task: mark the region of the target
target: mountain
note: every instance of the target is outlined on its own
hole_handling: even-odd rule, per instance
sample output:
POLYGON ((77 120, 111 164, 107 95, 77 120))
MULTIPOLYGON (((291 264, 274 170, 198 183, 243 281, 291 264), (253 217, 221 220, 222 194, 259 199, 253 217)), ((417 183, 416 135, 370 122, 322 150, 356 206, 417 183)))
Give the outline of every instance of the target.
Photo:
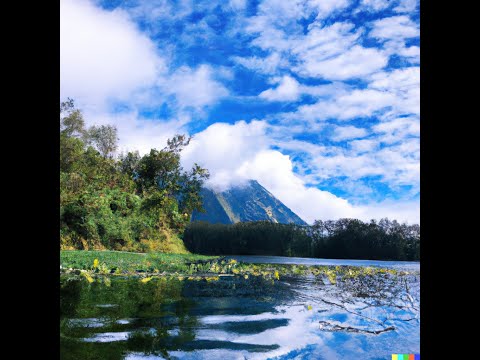
POLYGON ((255 180, 250 180, 246 185, 234 187, 225 191, 219 192, 206 188, 202 189, 201 194, 203 197, 203 206, 207 213, 194 212, 192 215, 192 221, 206 221, 212 223, 217 223, 230 224, 239 222, 250 221, 266 220, 279 223, 293 223, 301 225, 307 225, 304 221, 262 186, 255 180))

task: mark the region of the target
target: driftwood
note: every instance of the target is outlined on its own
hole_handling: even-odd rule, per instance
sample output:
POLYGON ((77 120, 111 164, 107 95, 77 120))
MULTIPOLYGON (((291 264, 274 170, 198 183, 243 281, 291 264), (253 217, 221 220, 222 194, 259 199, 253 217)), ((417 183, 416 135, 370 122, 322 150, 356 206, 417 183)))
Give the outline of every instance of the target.
POLYGON ((395 326, 390 326, 383 329, 377 330, 372 330, 357 328, 349 326, 344 326, 336 324, 333 324, 327 321, 319 321, 321 329, 323 330, 330 331, 342 331, 358 333, 365 333, 377 335, 381 333, 395 330, 395 326))

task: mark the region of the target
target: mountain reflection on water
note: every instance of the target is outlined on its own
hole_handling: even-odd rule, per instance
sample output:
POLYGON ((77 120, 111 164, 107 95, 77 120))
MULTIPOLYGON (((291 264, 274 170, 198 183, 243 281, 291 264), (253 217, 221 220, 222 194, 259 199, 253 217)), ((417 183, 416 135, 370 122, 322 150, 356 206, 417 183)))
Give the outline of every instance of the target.
POLYGON ((215 281, 156 278, 147 283, 141 283, 138 278, 112 278, 110 287, 100 281, 92 283, 69 277, 61 277, 61 359, 223 359, 390 359, 392 353, 420 353, 419 326, 420 275, 417 270, 401 277, 387 274, 354 278, 332 284, 314 276, 285 277, 276 282, 258 277, 223 277, 215 281))

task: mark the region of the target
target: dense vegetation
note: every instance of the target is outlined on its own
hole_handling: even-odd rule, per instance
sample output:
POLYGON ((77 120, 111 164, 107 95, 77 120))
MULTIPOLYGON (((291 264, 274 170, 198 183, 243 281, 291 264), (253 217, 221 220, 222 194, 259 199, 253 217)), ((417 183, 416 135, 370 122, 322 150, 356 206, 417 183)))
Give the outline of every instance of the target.
POLYGON ((413 225, 401 224, 394 220, 383 219, 378 222, 374 220, 366 223, 356 219, 340 219, 336 221, 324 221, 318 220, 311 226, 304 226, 292 224, 278 224, 265 221, 236 223, 232 225, 216 224, 211 224, 204 222, 193 222, 186 229, 184 235, 185 246, 191 251, 197 253, 214 255, 219 254, 292 256, 324 258, 351 259, 404 260, 420 260, 420 225, 413 225))
POLYGON ((141 251, 153 250, 157 251, 183 253, 187 252, 179 236, 189 221, 193 210, 201 210, 202 199, 199 194, 204 180, 209 176, 208 171, 195 164, 190 171, 184 171, 180 164, 180 153, 190 140, 183 135, 176 135, 163 150, 152 149, 147 155, 140 156, 138 152, 130 152, 114 156, 118 146, 117 130, 114 126, 106 125, 86 127, 81 111, 75 108, 73 101, 69 100, 61 103, 60 112, 60 233, 62 249, 107 249, 141 251))

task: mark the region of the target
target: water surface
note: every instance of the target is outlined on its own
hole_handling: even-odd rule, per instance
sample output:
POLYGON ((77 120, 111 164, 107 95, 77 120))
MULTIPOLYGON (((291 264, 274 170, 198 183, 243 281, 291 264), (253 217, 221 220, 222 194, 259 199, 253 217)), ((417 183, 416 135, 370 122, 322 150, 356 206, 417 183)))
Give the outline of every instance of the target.
POLYGON ((225 257, 228 259, 232 258, 242 262, 251 263, 289 264, 305 265, 309 266, 313 265, 352 266, 369 266, 387 268, 392 268, 400 270, 420 270, 420 263, 412 261, 392 261, 370 260, 335 259, 309 258, 294 257, 272 256, 244 255, 234 255, 225 257))
POLYGON ((112 278, 110 287, 99 279, 92 283, 63 276, 61 280, 61 359, 223 359, 390 359, 392 353, 419 353, 419 278, 417 271, 401 277, 384 274, 378 276, 353 279, 332 284, 324 278, 312 276, 293 276, 274 281, 260 277, 222 277, 217 281, 156 278, 147 283, 141 283, 138 278, 112 278))

